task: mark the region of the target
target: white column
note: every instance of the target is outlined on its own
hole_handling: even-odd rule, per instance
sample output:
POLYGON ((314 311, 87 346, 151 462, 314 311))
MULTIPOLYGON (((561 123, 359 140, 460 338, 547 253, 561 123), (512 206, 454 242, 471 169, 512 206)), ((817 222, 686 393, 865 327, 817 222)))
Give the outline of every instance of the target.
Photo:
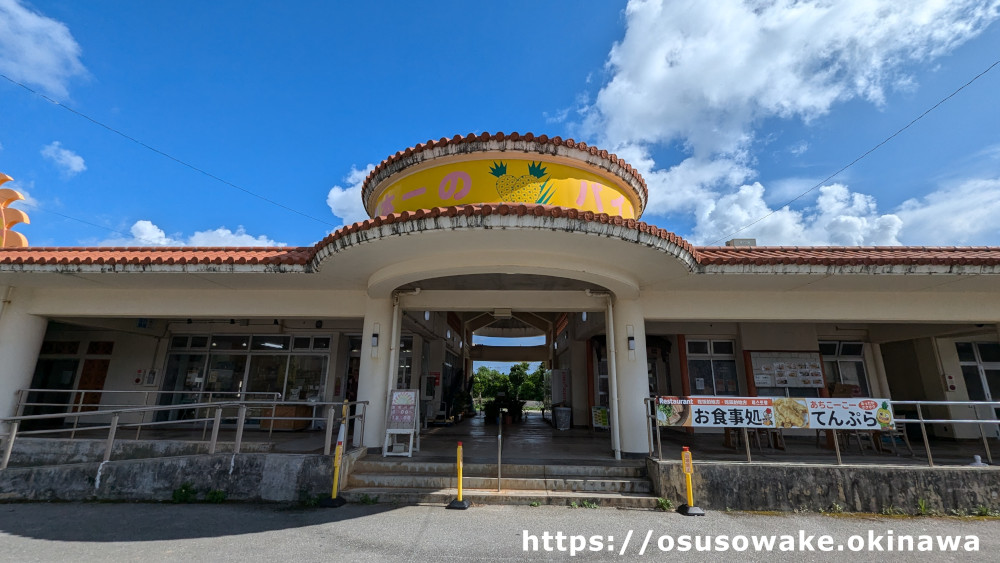
POLYGON ((618 415, 620 430, 620 446, 624 455, 634 454, 647 455, 648 449, 644 399, 649 396, 644 319, 642 307, 638 301, 616 299, 614 306, 614 331, 616 355, 618 415), (634 343, 633 350, 629 348, 630 336, 634 343))
POLYGON ((389 347, 391 340, 393 307, 391 298, 379 299, 368 298, 366 305, 366 313, 363 327, 360 368, 357 397, 359 401, 368 401, 364 427, 364 436, 359 436, 360 425, 355 425, 355 443, 360 438, 365 447, 381 447, 385 429, 385 412, 389 379, 389 347), (373 334, 378 334, 378 346, 373 348, 373 334))
POLYGON ((26 312, 23 300, 18 300, 18 290, 9 291, 0 286, 0 299, 8 298, 0 307, 0 417, 16 416, 16 390, 30 387, 37 359, 45 334, 48 322, 46 318, 33 315, 26 312))

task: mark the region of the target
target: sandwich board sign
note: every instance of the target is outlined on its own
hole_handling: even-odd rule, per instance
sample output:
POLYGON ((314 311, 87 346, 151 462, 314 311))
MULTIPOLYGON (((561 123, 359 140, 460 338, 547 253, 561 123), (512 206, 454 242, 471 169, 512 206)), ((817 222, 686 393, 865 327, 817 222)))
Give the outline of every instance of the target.
POLYGON ((386 414, 385 437, 383 444, 383 456, 403 456, 412 457, 415 439, 417 448, 419 451, 419 389, 405 389, 403 390, 391 390, 390 395, 388 409, 386 414), (397 442, 397 437, 409 438, 408 442, 397 442))

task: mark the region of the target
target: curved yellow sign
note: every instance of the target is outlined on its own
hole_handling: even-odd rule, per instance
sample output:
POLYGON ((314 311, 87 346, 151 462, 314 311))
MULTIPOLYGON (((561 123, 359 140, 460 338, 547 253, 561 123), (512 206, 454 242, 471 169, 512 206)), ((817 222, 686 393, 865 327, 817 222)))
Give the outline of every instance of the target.
POLYGON ((485 159, 443 164, 416 172, 392 182, 380 194, 369 212, 376 216, 397 212, 457 205, 504 202, 553 205, 573 208, 629 218, 636 218, 634 196, 609 179, 579 168, 551 162, 520 159, 485 159))

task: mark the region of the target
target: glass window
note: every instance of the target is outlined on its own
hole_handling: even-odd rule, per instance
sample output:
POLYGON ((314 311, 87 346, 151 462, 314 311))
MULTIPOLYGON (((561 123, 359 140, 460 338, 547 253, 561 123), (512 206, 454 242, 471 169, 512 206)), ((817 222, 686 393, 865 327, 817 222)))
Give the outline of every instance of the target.
MULTIPOLYGON (((843 342, 831 341, 819 343, 827 385, 832 396, 836 397, 851 396, 871 396, 867 378, 863 356, 864 342, 843 342)), ((804 396, 814 396, 814 393, 804 396)))
POLYGON ((329 356, 323 355, 293 355, 290 359, 288 370, 288 379, 285 399, 291 401, 323 401, 323 382, 329 356))
POLYGON ((720 355, 734 355, 734 345, 733 341, 712 341, 712 348, 713 354, 720 355))
POLYGON ((959 358, 961 362, 976 362, 976 356, 972 343, 964 342, 958 342, 956 346, 959 358))
POLYGON ((313 339, 313 350, 326 350, 330 348, 330 343, 331 339, 328 337, 317 337, 313 339))
POLYGON ((188 336, 173 336, 170 342, 170 348, 188 348, 188 336))
POLYGON ((264 351, 289 350, 289 336, 284 336, 270 335, 268 336, 254 336, 251 345, 251 349, 255 351, 264 351))
POLYGON ((694 340, 687 343, 688 355, 688 368, 690 384, 690 393, 694 395, 739 395, 739 379, 734 354, 735 350, 734 341, 730 340, 720 340, 704 341, 694 340))
POLYGON ((293 349, 298 350, 308 350, 310 347, 311 338, 307 337, 295 337, 293 340, 293 349))
POLYGON ((212 337, 211 346, 213 350, 247 350, 249 339, 249 337, 244 335, 217 335, 212 337))
POLYGON ((822 356, 834 356, 838 355, 838 349, 837 342, 819 342, 819 350, 822 356))
POLYGON ((863 343, 857 342, 841 342, 839 355, 844 356, 861 356, 863 352, 863 343))
POLYGON ((1000 343, 992 342, 981 342, 976 345, 980 355, 980 359, 985 363, 1000 362, 1000 343))
POLYGON ((687 345, 689 354, 709 354, 709 341, 688 341, 687 345))
POLYGON ((209 339, 208 336, 192 336, 190 342, 190 347, 196 349, 203 349, 208 347, 208 343, 209 339))

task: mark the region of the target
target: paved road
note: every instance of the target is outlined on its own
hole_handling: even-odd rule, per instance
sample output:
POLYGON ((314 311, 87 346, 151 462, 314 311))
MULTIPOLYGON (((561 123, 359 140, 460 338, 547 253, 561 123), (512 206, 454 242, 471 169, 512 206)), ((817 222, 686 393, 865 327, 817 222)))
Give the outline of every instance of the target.
POLYGON ((887 518, 871 516, 775 515, 710 513, 703 519, 653 511, 554 507, 483 506, 460 512, 432 506, 349 505, 338 509, 294 508, 267 505, 79 504, 59 504, 0 504, 0 560, 7 561, 307 561, 568 560, 573 542, 585 545, 575 558, 633 560, 683 557, 689 560, 748 561, 858 560, 873 561, 996 561, 1000 552, 1000 521, 965 518, 887 518), (803 542, 817 551, 781 552, 779 542, 771 553, 743 552, 677 553, 682 534, 711 535, 790 534, 798 548, 803 542), (920 534, 979 535, 979 552, 850 553, 849 536, 860 534, 865 550, 872 541, 887 550, 888 539, 911 534, 917 542, 920 534), (538 551, 523 551, 524 531, 538 538, 538 551), (822 534, 832 535, 834 553, 819 552, 822 534), (557 533, 587 537, 561 541, 566 551, 558 552, 557 533), (659 552, 658 543, 668 547, 667 533, 673 543, 670 555, 659 552), (651 537, 643 556, 638 555, 648 531, 651 537), (545 531, 552 535, 549 545, 554 551, 545 551, 545 531), (835 551, 838 544, 844 545, 844 552, 835 551), (590 552, 599 543, 600 552, 590 552))

